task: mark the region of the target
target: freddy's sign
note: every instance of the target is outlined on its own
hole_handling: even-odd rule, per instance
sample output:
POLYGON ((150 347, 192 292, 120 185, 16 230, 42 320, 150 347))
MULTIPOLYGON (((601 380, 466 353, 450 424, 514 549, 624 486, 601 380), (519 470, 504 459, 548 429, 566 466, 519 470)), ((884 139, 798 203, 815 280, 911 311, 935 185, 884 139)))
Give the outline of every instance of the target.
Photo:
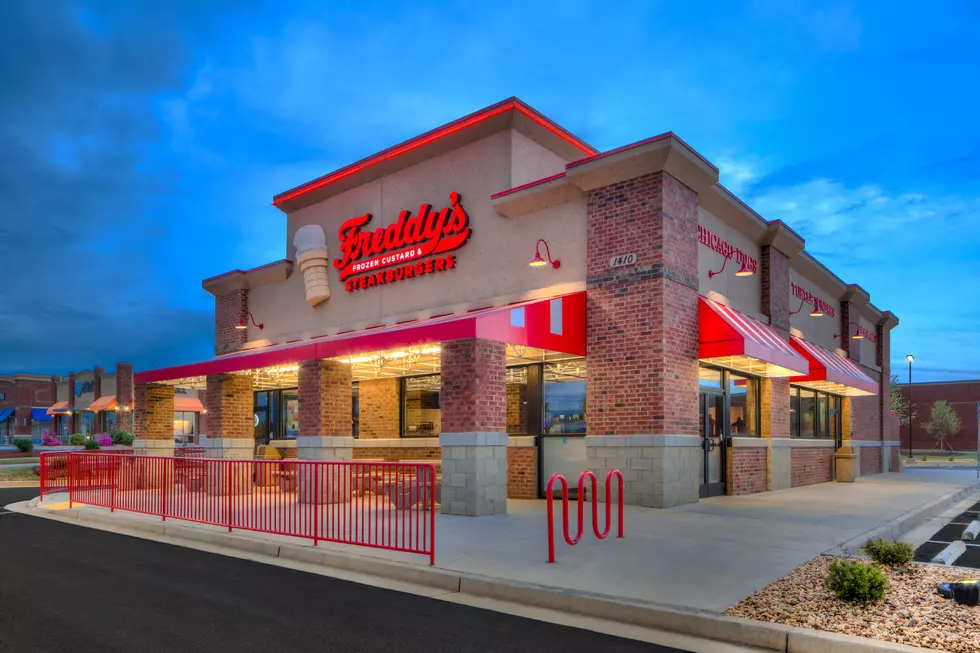
POLYGON ((396 222, 386 227, 380 227, 372 231, 364 229, 372 219, 371 213, 352 218, 342 224, 339 231, 341 257, 334 260, 333 264, 348 292, 451 269, 456 266, 456 257, 447 253, 464 246, 471 234, 468 216, 462 206, 460 194, 452 191, 449 196, 449 206, 435 211, 430 204, 422 204, 414 216, 409 210, 402 210, 396 222))

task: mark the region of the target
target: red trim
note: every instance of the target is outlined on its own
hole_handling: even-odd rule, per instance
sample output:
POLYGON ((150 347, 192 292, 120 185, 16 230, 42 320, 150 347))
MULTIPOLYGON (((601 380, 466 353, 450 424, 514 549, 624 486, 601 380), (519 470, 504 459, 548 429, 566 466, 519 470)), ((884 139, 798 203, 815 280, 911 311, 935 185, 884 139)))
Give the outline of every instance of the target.
POLYGON ((792 349, 787 341, 770 326, 723 305, 703 297, 699 297, 698 315, 699 333, 699 358, 706 359, 731 356, 746 356, 804 374, 809 371, 807 361, 792 349))
POLYGON ((464 117, 342 168, 338 170, 277 195, 273 199, 273 205, 278 205, 358 172, 383 161, 393 158, 510 110, 517 110, 577 148, 590 155, 595 154, 596 150, 532 109, 516 98, 512 98, 464 117))
POLYGON ((495 193, 490 196, 491 200, 514 193, 564 177, 567 173, 563 171, 562 172, 515 187, 495 193))
POLYGON ((135 373, 135 383, 151 383, 288 364, 309 360, 351 355, 400 347, 467 338, 480 338, 585 356, 585 321, 586 299, 584 291, 563 296, 520 303, 386 327, 380 327, 230 354, 206 361, 157 370, 135 373), (552 301, 561 302, 561 333, 554 333, 552 301), (513 326, 515 309, 523 310, 523 326, 513 326))
POLYGON ((826 349, 792 335, 790 341, 793 347, 809 361, 809 374, 805 376, 797 376, 791 377, 791 382, 825 381, 857 389, 874 394, 878 394, 879 388, 877 383, 860 369, 854 362, 826 349))
POLYGON ((294 262, 286 258, 250 269, 246 270, 237 269, 202 280, 202 284, 206 284, 215 280, 228 276, 239 274, 243 275, 258 271, 263 269, 284 263, 290 264, 294 262))

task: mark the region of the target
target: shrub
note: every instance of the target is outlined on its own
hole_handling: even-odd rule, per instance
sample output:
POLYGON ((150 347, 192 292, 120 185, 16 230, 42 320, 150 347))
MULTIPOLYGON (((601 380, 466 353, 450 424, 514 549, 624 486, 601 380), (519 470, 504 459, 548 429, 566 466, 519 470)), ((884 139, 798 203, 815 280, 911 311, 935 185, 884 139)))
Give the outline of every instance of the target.
POLYGON ((896 566, 903 566, 909 564, 914 559, 914 550, 912 546, 905 542, 898 541, 888 542, 879 538, 870 539, 862 546, 862 550, 876 562, 883 565, 896 566))
POLYGON ((130 446, 133 442, 133 436, 129 433, 120 429, 119 431, 114 431, 111 435, 112 444, 130 446))
POLYGON ((97 441, 100 447, 108 447, 112 445, 113 441, 111 437, 104 433, 97 441))
POLYGON ((42 436, 42 446, 59 446, 61 443, 60 438, 56 435, 45 429, 42 436))
POLYGON ((85 450, 100 450, 100 444, 94 440, 86 440, 84 444, 85 450))
POLYGON ((875 566, 855 560, 838 559, 831 564, 825 582, 825 586, 832 591, 840 600, 865 604, 880 601, 884 597, 888 581, 881 569, 875 566))
POLYGON ((31 467, 31 472, 36 476, 40 477, 40 468, 39 464, 31 467))
POLYGON ((23 438, 15 438, 13 441, 13 445, 22 452, 29 452, 33 450, 33 442, 31 439, 23 438))
POLYGON ((85 444, 86 440, 85 435, 78 433, 71 435, 69 441, 71 445, 76 446, 81 446, 85 444))

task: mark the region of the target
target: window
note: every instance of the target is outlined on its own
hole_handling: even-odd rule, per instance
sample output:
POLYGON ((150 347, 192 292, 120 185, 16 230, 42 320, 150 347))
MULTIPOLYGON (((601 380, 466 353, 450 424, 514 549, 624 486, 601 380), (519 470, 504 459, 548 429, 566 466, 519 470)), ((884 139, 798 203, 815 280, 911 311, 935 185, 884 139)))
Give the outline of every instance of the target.
POLYGON ((730 433, 734 436, 760 436, 759 421, 760 401, 759 380, 756 378, 728 372, 728 388, 730 403, 730 433))
POLYGON ((298 391, 282 391, 282 402, 284 413, 283 417, 284 431, 284 437, 290 439, 297 437, 299 433, 299 406, 298 391))
POLYGON ((428 376, 408 377, 402 380, 402 400, 404 435, 411 437, 435 437, 441 432, 441 406, 440 402, 441 380, 441 375, 426 375, 428 376))
POLYGON ((196 413, 192 412, 175 411, 173 423, 175 441, 182 442, 193 442, 195 433, 196 413))
POLYGON ((529 393, 528 376, 529 368, 525 366, 508 368, 506 369, 507 420, 506 427, 508 435, 528 435, 529 413, 529 393))
POLYGON ((543 372, 544 382, 543 400, 544 404, 543 427, 546 434, 586 434, 586 362, 584 358, 570 361, 545 364, 543 372))
POLYGON ((359 397, 359 382, 352 382, 352 435, 355 439, 359 437, 360 408, 359 397))
POLYGON ((816 438, 832 438, 836 440, 839 436, 840 430, 841 408, 841 397, 796 386, 790 386, 790 433, 791 437, 816 438))
POLYGON ((699 386, 701 387, 715 389, 723 389, 723 372, 721 369, 699 366, 699 386))

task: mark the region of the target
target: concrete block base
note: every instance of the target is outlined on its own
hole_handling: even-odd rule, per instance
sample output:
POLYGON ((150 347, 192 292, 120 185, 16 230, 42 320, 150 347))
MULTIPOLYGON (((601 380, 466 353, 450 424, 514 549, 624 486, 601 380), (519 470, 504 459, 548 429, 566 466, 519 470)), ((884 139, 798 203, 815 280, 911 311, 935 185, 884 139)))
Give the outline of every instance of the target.
POLYGON ((792 487, 792 455, 791 442, 788 438, 780 439, 772 438, 769 444, 767 463, 767 490, 772 491, 787 489, 792 487))
POLYGON ((169 457, 174 455, 174 442, 171 437, 170 439, 160 440, 136 439, 133 442, 134 455, 160 456, 169 457))
POLYGON ((445 514, 477 516, 507 513, 507 451, 508 437, 506 433, 443 433, 440 437, 442 468, 441 512, 445 514))
MULTIPOLYGON (((587 468, 595 473, 598 481, 598 494, 600 502, 605 500, 605 478, 610 470, 618 469, 624 477, 624 500, 626 504, 662 508, 699 502, 700 471, 703 467, 703 452, 700 436, 678 435, 631 435, 627 436, 586 436, 587 468)), ((568 479, 571 484, 577 483, 577 479, 568 479)))
POLYGON ((206 456, 209 458, 243 460, 250 460, 254 458, 255 441, 251 438, 211 438, 209 437, 206 442, 206 456))
POLYGON ((300 460, 336 461, 349 462, 353 460, 353 451, 354 441, 353 437, 333 436, 301 436, 296 439, 297 455, 300 460))

